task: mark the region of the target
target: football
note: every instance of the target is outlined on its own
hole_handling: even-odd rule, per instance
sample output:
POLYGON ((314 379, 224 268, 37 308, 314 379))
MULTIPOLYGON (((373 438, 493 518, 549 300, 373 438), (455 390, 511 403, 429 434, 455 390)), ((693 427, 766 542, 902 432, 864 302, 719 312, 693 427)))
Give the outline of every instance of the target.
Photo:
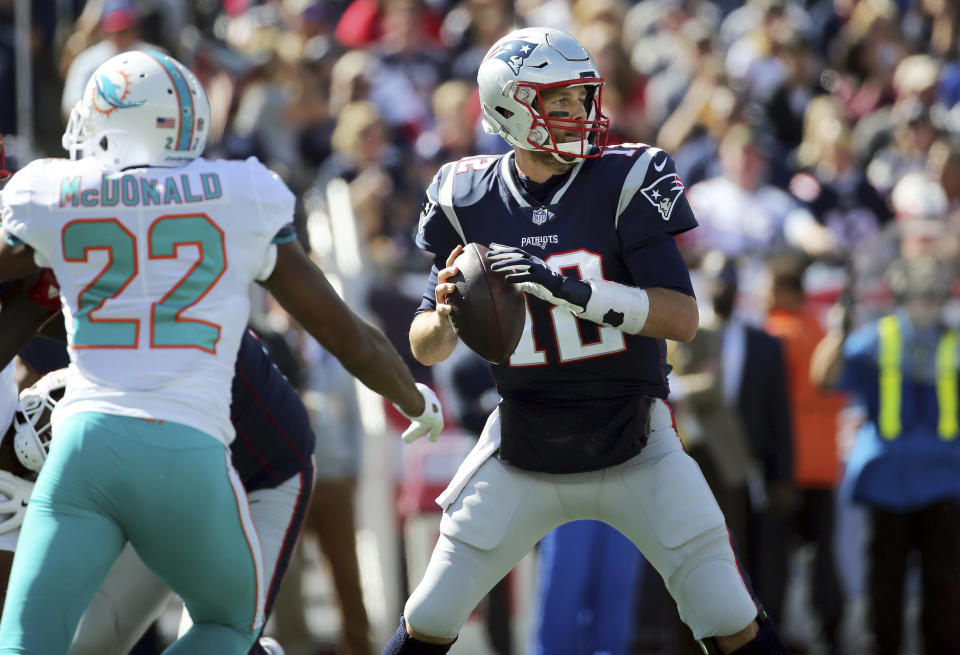
POLYGON ((472 350, 488 361, 498 364, 506 362, 515 350, 522 336, 525 320, 525 301, 519 287, 506 281, 504 274, 490 270, 490 262, 485 255, 490 248, 476 243, 469 243, 453 263, 458 269, 458 273, 449 280, 456 285, 456 290, 447 295, 447 301, 452 307, 451 320, 460 339, 472 350))

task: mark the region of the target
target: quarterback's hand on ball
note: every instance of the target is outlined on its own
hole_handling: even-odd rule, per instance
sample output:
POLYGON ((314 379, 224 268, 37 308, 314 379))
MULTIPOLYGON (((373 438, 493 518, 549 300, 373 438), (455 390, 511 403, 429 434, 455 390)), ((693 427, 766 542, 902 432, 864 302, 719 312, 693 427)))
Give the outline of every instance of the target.
POLYGON ((565 307, 576 313, 584 312, 592 291, 589 285, 575 278, 565 277, 550 268, 543 260, 520 249, 495 243, 490 245, 490 250, 485 256, 495 261, 489 269, 499 272, 509 272, 504 278, 509 282, 520 285, 523 291, 558 306, 565 307))
POLYGON ((412 443, 425 434, 431 442, 436 442, 443 427, 443 417, 440 403, 434 391, 424 384, 417 383, 416 386, 423 396, 425 407, 422 413, 417 416, 410 416, 396 405, 393 406, 412 422, 400 437, 406 443, 412 443))
POLYGON ((460 271, 454 264, 455 260, 463 251, 463 245, 457 245, 449 255, 446 261, 446 267, 442 269, 438 272, 438 282, 435 288, 436 311, 440 314, 445 316, 449 319, 452 312, 452 307, 446 302, 446 296, 455 290, 455 284, 448 281, 460 271))

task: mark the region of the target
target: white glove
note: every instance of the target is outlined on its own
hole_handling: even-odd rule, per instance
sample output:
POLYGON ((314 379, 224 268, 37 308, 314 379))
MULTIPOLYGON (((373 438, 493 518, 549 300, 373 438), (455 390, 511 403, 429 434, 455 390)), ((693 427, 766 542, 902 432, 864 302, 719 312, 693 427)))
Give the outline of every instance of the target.
POLYGON ((12 474, 6 471, 0 470, 0 497, 6 497, 0 504, 0 534, 4 534, 20 528, 33 487, 33 483, 12 474))
POLYGON ((406 443, 412 443, 426 433, 430 442, 436 442, 443 427, 443 417, 440 403, 434 391, 424 384, 417 383, 416 386, 423 396, 425 404, 424 411, 418 416, 410 416, 394 404, 398 411, 412 422, 400 437, 406 443))

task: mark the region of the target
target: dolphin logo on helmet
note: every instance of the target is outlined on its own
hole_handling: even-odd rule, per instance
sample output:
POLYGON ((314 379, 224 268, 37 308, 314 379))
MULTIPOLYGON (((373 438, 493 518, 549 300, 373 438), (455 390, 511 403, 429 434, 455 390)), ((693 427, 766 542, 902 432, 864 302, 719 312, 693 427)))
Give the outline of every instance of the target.
POLYGON ((124 81, 124 85, 116 84, 107 74, 99 74, 95 76, 95 88, 96 98, 95 105, 99 111, 108 113, 112 110, 136 107, 144 104, 144 100, 133 102, 125 102, 124 99, 128 93, 129 80, 124 72, 118 72, 124 81), (107 106, 106 109, 99 107, 99 100, 107 106))

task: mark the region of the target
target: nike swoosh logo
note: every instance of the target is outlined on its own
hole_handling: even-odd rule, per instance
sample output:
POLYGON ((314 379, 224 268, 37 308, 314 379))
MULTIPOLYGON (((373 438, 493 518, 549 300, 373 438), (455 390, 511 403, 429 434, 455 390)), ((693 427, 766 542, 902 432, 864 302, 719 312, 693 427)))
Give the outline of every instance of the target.
POLYGON ((667 159, 667 155, 665 154, 659 165, 656 163, 653 164, 654 169, 658 172, 660 172, 664 169, 667 159))

